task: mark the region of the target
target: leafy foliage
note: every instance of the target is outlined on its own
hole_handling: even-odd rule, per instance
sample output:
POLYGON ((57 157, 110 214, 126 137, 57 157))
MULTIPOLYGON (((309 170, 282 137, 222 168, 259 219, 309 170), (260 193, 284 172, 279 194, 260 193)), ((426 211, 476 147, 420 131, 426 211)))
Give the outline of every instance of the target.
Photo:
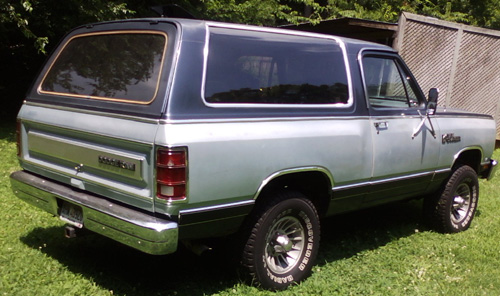
MULTIPOLYGON (((35 38, 35 46, 39 51, 44 52, 44 48, 48 41, 48 37, 39 37, 34 34, 29 27, 29 23, 27 19, 23 16, 23 12, 30 13, 32 12, 33 8, 30 2, 26 1, 20 1, 20 7, 17 7, 11 3, 5 1, 7 0, 2 0, 2 5, 0 8, 0 23, 4 26, 0 27, 0 31, 7 31, 4 24, 11 25, 16 25, 20 32, 27 38, 35 38), (18 12, 21 10, 22 12, 18 12)), ((7 35, 3 34, 1 35, 5 37, 7 35)))
POLYGON ((405 11, 430 16, 445 20, 469 24, 483 27, 500 28, 500 0, 394 0, 377 1, 361 0, 352 1, 346 0, 328 0, 326 7, 327 14, 325 18, 351 17, 392 22, 396 21, 400 13, 405 11))
POLYGON ((31 82, 46 57, 46 53, 50 51, 65 32, 74 27, 91 22, 130 17, 134 14, 123 1, 86 0, 88 1, 70 0, 61 1, 55 0, 20 0, 16 1, 0 0, 0 97, 2 101, 2 108, 0 108, 0 118, 9 119, 13 118, 22 101, 23 97, 31 82))
MULTIPOLYGON (((0 63, 2 67, 0 73, 0 96, 3 100, 3 105, 0 111, 0 118, 14 117, 16 112, 31 81, 45 58, 47 52, 51 51, 63 34, 74 27, 92 22, 134 17, 153 16, 149 8, 157 4, 156 0, 64 0, 0 0, 0 63)), ((309 22, 316 24, 323 20, 346 17, 395 22, 402 11, 406 11, 431 16, 436 18, 490 28, 500 28, 500 0, 325 0, 168 0, 161 3, 178 5, 193 13, 197 18, 231 22, 271 26, 293 23, 309 22)))
POLYGON ((204 7, 204 18, 209 18, 222 21, 271 26, 287 23, 292 23, 297 24, 301 22, 307 22, 318 23, 322 18, 321 13, 325 11, 325 7, 313 0, 295 0, 291 1, 263 0, 250 0, 246 1, 228 0, 201 0, 204 7))
POLYGON ((16 1, 0 0, 0 32, 3 37, 2 43, 8 46, 21 46, 19 38, 20 33, 26 38, 35 40, 35 48, 42 53, 46 53, 45 47, 48 43, 49 39, 58 38, 65 32, 74 27, 85 23, 118 18, 125 18, 135 13, 127 8, 127 4, 122 1, 113 1, 91 0, 86 1, 70 0, 65 1, 49 0, 22 0, 16 1))

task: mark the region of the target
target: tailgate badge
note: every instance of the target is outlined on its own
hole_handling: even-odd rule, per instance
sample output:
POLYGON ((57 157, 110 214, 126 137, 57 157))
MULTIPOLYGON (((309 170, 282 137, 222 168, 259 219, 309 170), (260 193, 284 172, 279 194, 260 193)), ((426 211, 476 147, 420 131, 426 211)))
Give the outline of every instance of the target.
POLYGON ((105 156, 98 155, 98 161, 99 163, 108 165, 124 169, 132 171, 135 171, 135 164, 130 162, 128 162, 121 160, 105 156))

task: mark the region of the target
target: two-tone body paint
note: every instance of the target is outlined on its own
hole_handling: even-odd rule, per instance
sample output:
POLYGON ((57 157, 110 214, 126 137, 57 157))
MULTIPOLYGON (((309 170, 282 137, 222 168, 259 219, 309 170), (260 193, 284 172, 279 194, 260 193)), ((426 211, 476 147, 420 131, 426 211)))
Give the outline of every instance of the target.
POLYGON ((437 136, 440 143, 440 148, 439 159, 437 167, 450 167, 450 164, 453 164, 461 152, 472 150, 477 151, 481 153, 481 163, 487 163, 492 155, 495 145, 495 141, 485 141, 485 139, 494 139, 496 127, 494 122, 491 117, 486 115, 472 114, 457 110, 438 109, 436 115, 432 118, 440 126, 440 134, 437 136), (454 135, 457 141, 447 141, 442 138, 447 135, 454 135))
POLYGON ((189 148, 189 207, 200 205, 204 206, 255 198, 263 181, 276 174, 302 168, 323 168, 333 179, 334 184, 349 184, 356 181, 369 179, 371 174, 372 150, 365 147, 371 147, 371 138, 369 132, 369 119, 365 117, 332 117, 330 118, 311 118, 263 119, 181 123, 171 123, 163 125, 157 136, 156 143, 161 146, 185 146, 189 148), (352 169, 346 170, 346 165, 352 169))
POLYGON ((24 169, 77 188, 95 193, 149 211, 154 211, 153 195, 154 191, 154 145, 153 140, 158 128, 158 121, 135 119, 94 112, 83 112, 79 110, 68 108, 55 108, 38 104, 25 103, 21 109, 18 118, 22 122, 21 137, 21 165, 24 169), (99 162, 101 156, 118 159, 135 165, 135 171, 99 162))
POLYGON ((475 149, 481 151, 483 163, 492 154, 495 129, 492 117, 438 111, 430 117, 432 127, 425 117, 425 106, 403 112, 376 113, 369 109, 364 87, 360 54, 365 50, 375 50, 390 55, 396 55, 391 48, 359 41, 313 34, 235 25, 224 25, 199 21, 162 19, 112 23, 79 29, 75 34, 88 30, 129 30, 137 25, 142 30, 161 30, 168 24, 169 51, 165 59, 169 66, 165 68, 157 99, 149 105, 128 107, 120 102, 95 102, 79 98, 54 98, 37 92, 35 87, 20 111, 22 152, 20 159, 23 168, 47 179, 56 181, 70 189, 76 188, 140 210, 143 215, 168 219, 178 224, 181 238, 218 235, 237 230, 245 216, 249 214, 255 201, 262 197, 260 193, 277 178, 299 172, 318 172, 326 177, 330 193, 326 214, 333 214, 418 195, 435 188, 449 173, 460 151, 475 149), (332 40, 341 43, 349 77, 350 103, 343 106, 234 106, 213 106, 203 100, 203 89, 206 67, 208 32, 211 26, 242 30, 271 32, 332 40), (163 147, 186 148, 188 157, 187 196, 186 200, 169 202, 156 198, 156 150, 163 147), (441 141, 442 134, 460 136, 460 141, 441 141), (426 119, 420 131, 414 130, 426 119), (433 129, 436 137, 429 132, 433 129))

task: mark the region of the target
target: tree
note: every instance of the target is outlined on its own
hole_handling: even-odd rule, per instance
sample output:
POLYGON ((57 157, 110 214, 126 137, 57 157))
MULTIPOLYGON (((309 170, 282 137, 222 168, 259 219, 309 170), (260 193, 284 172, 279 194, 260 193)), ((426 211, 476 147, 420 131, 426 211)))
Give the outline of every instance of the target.
MULTIPOLYGON (((0 111, 0 119, 8 114, 12 117, 20 104, 23 95, 48 52, 55 46, 57 41, 71 28, 91 22, 134 17, 153 16, 152 12, 149 8, 157 4, 156 0, 32 0, 0 0, 0 97, 2 104, 0 111)), ((176 4, 190 11, 198 18, 239 23, 272 26, 284 24, 306 22, 317 23, 323 20, 345 17, 350 17, 381 21, 396 22, 401 12, 406 11, 452 21, 490 28, 500 28, 500 0, 163 0, 163 4, 176 4)))
POLYGON ((321 13, 326 9, 323 5, 313 0, 292 0, 288 1, 270 0, 250 0, 246 1, 228 0, 202 0, 203 11, 199 11, 203 16, 203 18, 221 21, 260 25, 273 26, 292 23, 297 24, 301 22, 309 22, 316 23, 322 19, 321 13))
POLYGON ((364 0, 328 0, 325 18, 351 17, 381 21, 395 22, 403 11, 434 17, 445 20, 468 24, 483 27, 500 28, 500 0, 380 0, 376 1, 364 0))
POLYGON ((0 98, 2 106, 0 110, 0 119, 13 118, 22 101, 24 95, 35 75, 46 57, 46 53, 52 49, 64 33, 76 26, 91 22, 128 17, 133 15, 133 11, 129 10, 123 1, 89 0, 84 1, 74 0, 59 1, 55 0, 22 0, 16 1, 0 0, 0 98))

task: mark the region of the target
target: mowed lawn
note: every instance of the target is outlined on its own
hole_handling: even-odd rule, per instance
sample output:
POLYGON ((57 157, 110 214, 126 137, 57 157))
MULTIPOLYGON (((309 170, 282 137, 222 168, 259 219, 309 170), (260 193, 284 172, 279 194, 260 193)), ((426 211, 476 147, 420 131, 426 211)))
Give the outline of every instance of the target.
MULTIPOLYGON (((500 176, 490 182, 480 180, 480 197, 478 213, 470 229, 460 234, 446 235, 435 233, 421 223, 421 202, 417 201, 396 204, 322 220, 322 238, 318 260, 311 277, 304 282, 285 291, 275 293, 258 289, 243 282, 234 265, 224 253, 213 251, 198 257, 181 247, 177 253, 165 256, 152 256, 144 254, 92 233, 70 240, 63 237, 64 222, 18 200, 10 189, 9 174, 18 169, 14 136, 14 124, 0 124, 0 295, 222 295, 500 295, 500 176)), ((496 150, 495 157, 500 160, 500 150, 496 150)))

